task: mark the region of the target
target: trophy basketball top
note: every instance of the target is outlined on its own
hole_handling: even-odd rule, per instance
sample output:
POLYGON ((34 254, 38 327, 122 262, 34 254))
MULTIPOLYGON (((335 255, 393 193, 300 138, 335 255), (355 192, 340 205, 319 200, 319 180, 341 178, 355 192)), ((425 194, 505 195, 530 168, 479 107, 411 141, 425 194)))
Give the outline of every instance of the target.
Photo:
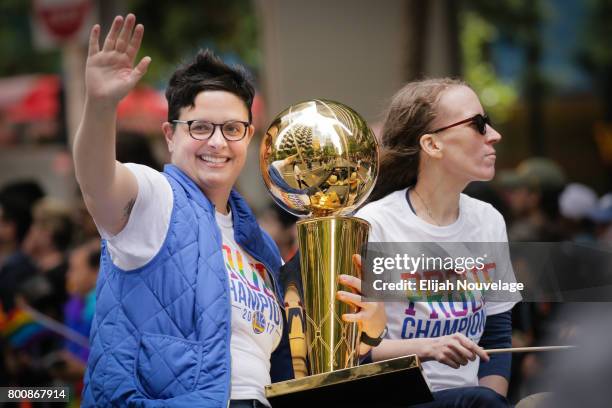
POLYGON ((326 100, 310 100, 290 106, 275 117, 264 136, 260 149, 260 163, 263 179, 275 202, 287 211, 298 216, 316 216, 349 215, 366 200, 374 186, 378 171, 378 145, 374 135, 363 118, 349 107, 340 103, 326 100))

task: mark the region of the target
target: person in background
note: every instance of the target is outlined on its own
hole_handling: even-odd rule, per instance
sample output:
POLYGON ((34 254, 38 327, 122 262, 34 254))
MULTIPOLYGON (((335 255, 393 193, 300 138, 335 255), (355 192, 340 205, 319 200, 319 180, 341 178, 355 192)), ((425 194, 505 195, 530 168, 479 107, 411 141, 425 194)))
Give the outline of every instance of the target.
MULTIPOLYGON (((83 336, 88 338, 95 309, 95 288, 99 269, 100 253, 100 240, 94 240, 73 249, 70 255, 66 284, 68 293, 70 297, 64 307, 64 321, 67 326, 83 336)), ((83 368, 80 377, 84 374, 84 369, 89 353, 89 349, 69 340, 66 347, 69 352, 79 360, 83 368)))
POLYGON ((60 341, 54 333, 48 330, 28 311, 27 307, 32 307, 57 319, 61 319, 61 312, 54 289, 47 278, 39 273, 38 266, 26 252, 26 242, 32 232, 31 223, 30 203, 24 200, 18 200, 19 197, 31 197, 27 194, 22 196, 13 192, 10 197, 2 196, 2 215, 0 223, 0 240, 4 244, 9 243, 13 251, 5 260, 0 270, 0 286, 2 294, 2 311, 0 318, 0 333, 3 366, 0 370, 0 376, 7 375, 4 384, 18 386, 41 386, 50 385, 52 381, 47 365, 48 358, 59 348, 60 341))
POLYGON ((491 183, 485 182, 473 182, 468 185, 464 191, 464 194, 490 204, 498 211, 502 214, 506 223, 509 224, 511 221, 511 217, 510 210, 506 202, 501 195, 501 194, 491 183))
MULTIPOLYGON (((511 211, 511 221, 508 228, 509 240, 527 242, 558 241, 568 239, 568 233, 560 221, 560 197, 566 185, 566 177, 562 169, 551 159, 538 157, 523 160, 514 170, 501 172, 497 178, 497 184, 511 211)), ((554 330, 553 322, 558 309, 555 303, 547 302, 521 302, 513 309, 513 346, 518 347, 539 346, 554 330)), ((518 399, 533 392, 533 386, 541 371, 541 364, 536 354, 517 353, 512 355, 512 377, 516 380, 511 382, 508 395, 514 399, 518 399)))
POLYGON ((13 383, 14 378, 11 378, 7 360, 5 356, 10 353, 10 349, 5 328, 11 323, 14 310, 16 293, 21 284, 26 281, 36 273, 36 268, 32 261, 21 250, 21 244, 31 224, 31 214, 26 203, 17 197, 2 193, 0 197, 0 334, 0 383, 8 385, 13 383))
POLYGON ((97 228, 93 219, 89 213, 82 197, 80 197, 74 200, 72 214, 72 218, 74 226, 74 230, 73 245, 79 245, 88 242, 94 239, 99 239, 99 234, 97 228))
POLYGON ((35 205, 33 211, 33 223, 23 242, 23 250, 33 261, 38 269, 38 273, 50 282, 52 293, 45 306, 53 318, 62 321, 62 308, 67 299, 66 284, 66 273, 68 268, 67 251, 72 239, 73 231, 73 224, 69 208, 58 201, 50 198, 45 198, 35 205))
POLYGON ((116 158, 119 162, 126 163, 134 163, 144 165, 161 172, 163 166, 158 161, 155 156, 150 142, 146 135, 139 133, 122 131, 117 134, 116 158))
MULTIPOLYGON (((69 267, 66 282, 69 298, 64 307, 64 325, 83 339, 88 339, 95 309, 95 287, 99 269, 100 254, 100 241, 96 239, 85 243, 73 249, 69 257, 69 267)), ((50 370, 54 377, 67 384, 72 384, 72 393, 75 397, 73 402, 77 401, 82 391, 83 379, 89 354, 89 347, 72 339, 66 339, 63 349, 56 352, 54 357, 55 361, 50 370)))
POLYGON ((566 177, 561 168, 553 161, 547 158, 533 157, 525 160, 519 164, 515 170, 501 172, 498 178, 498 182, 512 212, 513 220, 508 229, 508 235, 511 241, 558 241, 566 239, 558 223, 559 217, 559 197, 566 184, 566 177))
POLYGON ((7 321, 1 330, 7 341, 4 357, 10 367, 11 375, 22 385, 41 385, 50 384, 52 377, 51 371, 57 351, 62 347, 62 338, 42 324, 36 312, 59 322, 63 321, 63 307, 67 297, 65 285, 68 265, 67 258, 67 249, 71 242, 72 232, 71 214, 68 208, 58 201, 44 197, 33 206, 33 221, 23 240, 22 249, 35 267, 34 272, 21 279, 14 289, 14 309, 7 314, 7 321))
POLYGON ((270 204, 262 213, 258 218, 260 225, 275 241, 279 249, 281 256, 285 262, 289 261, 296 253, 297 249, 297 230, 295 225, 297 217, 283 210, 278 206, 274 204, 270 204))
MULTIPOLYGON (((0 289, 4 288, 9 292, 14 292, 15 288, 12 283, 16 277, 24 278, 28 275, 26 270, 33 270, 33 266, 30 261, 21 250, 21 246, 32 223, 32 206, 45 195, 42 189, 35 181, 19 181, 4 186, 0 191, 0 271, 5 270, 0 273, 0 289)), ((6 311, 8 306, 3 303, 6 311)))
POLYGON ((595 191, 586 185, 579 183, 570 183, 564 189, 559 198, 559 205, 563 235, 574 242, 586 243, 586 244, 595 242, 595 238, 593 228, 593 222, 587 217, 597 206, 598 197, 595 191))
POLYGON ((32 222, 32 217, 26 202, 17 197, 0 194, 0 298, 1 302, 0 306, 5 313, 10 311, 14 306, 14 296, 18 286, 35 273, 36 267, 28 256, 20 249, 32 222))
POLYGON ((8 197, 13 197, 23 201, 26 207, 31 211, 32 207, 41 199, 45 197, 45 193, 43 189, 39 184, 39 183, 33 180, 25 179, 26 180, 16 181, 4 186, 0 191, 0 195, 4 195, 8 197))

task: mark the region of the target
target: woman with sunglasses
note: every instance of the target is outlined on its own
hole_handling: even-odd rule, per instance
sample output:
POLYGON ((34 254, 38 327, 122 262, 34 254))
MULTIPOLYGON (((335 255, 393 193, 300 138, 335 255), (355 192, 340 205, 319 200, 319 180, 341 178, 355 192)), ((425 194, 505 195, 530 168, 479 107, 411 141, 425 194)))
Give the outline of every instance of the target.
MULTIPOLYGON (((492 127, 474 91, 461 81, 449 79, 430 79, 407 84, 395 95, 387 112, 383 130, 380 175, 369 202, 356 215, 371 222, 370 242, 507 242, 504 218, 491 206, 461 193, 471 181, 491 181, 495 172, 495 144, 501 140, 501 135, 492 127)), ((510 367, 510 354, 488 356, 483 347, 492 348, 511 347, 511 308, 515 302, 467 303, 454 308, 446 302, 412 302, 387 302, 388 334, 379 346, 373 350, 373 360, 380 360, 416 353, 423 362, 425 372, 434 392, 435 402, 423 405, 429 407, 488 407, 507 406, 506 396, 510 367)))
MULTIPOLYGON (((115 160, 116 114, 118 103, 144 75, 151 60, 147 56, 135 64, 144 29, 130 13, 126 18, 116 17, 101 48, 99 43, 100 27, 96 24, 91 32, 86 69, 86 104, 74 147, 76 175, 86 203, 103 238, 101 264, 96 293, 96 309, 90 337, 91 350, 84 382, 83 406, 195 407, 269 407, 263 388, 271 382, 293 377, 279 272, 282 261, 274 241, 261 229, 247 204, 233 187, 244 165, 254 132, 251 109, 255 90, 243 69, 228 66, 209 52, 199 52, 191 62, 174 71, 166 91, 169 119, 161 126, 172 160, 161 173, 143 165, 119 163, 115 160)), ((379 337, 385 326, 384 306, 369 302, 357 313, 344 315, 346 320, 359 322, 369 337, 379 337)), ((359 279, 340 281, 356 291, 360 289, 359 279)), ((339 295, 352 300, 353 293, 339 291, 339 295)))

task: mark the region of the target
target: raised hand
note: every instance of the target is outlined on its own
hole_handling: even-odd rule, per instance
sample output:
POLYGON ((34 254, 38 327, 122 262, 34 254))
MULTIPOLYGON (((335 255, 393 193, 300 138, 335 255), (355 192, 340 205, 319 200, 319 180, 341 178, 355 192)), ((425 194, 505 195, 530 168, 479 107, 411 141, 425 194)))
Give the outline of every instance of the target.
POLYGON ((88 99, 116 104, 131 90, 145 73, 151 60, 148 56, 142 58, 138 64, 134 66, 135 59, 143 39, 144 28, 142 24, 135 25, 136 17, 132 14, 128 14, 126 18, 119 16, 115 18, 101 50, 99 46, 100 26, 96 24, 92 29, 90 35, 88 56, 86 66, 86 86, 88 99))

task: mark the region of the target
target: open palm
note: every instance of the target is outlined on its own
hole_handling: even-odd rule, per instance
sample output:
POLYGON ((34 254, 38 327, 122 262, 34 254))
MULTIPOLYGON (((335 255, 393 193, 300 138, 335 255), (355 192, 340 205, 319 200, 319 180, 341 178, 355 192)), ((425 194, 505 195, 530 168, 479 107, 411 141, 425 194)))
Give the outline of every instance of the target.
POLYGON ((136 20, 134 14, 129 14, 125 19, 119 15, 115 18, 101 50, 99 46, 100 26, 96 24, 91 30, 89 42, 89 47, 86 70, 87 97, 117 103, 131 90, 145 73, 151 60, 149 57, 142 58, 138 64, 133 66, 143 37, 144 28, 140 23, 134 28, 136 20))

